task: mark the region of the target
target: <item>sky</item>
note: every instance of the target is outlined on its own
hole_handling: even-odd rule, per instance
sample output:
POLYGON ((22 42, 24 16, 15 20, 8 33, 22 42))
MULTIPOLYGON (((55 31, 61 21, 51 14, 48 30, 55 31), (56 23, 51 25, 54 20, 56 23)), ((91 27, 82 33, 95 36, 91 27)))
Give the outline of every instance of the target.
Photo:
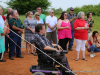
MULTIPOLYGON (((96 5, 100 3, 100 0, 49 0, 51 3, 51 7, 49 8, 55 8, 56 9, 61 7, 63 10, 67 10, 67 8, 72 7, 76 8, 74 7, 80 7, 84 5, 88 5, 93 4, 91 5, 96 5)), ((3 2, 0 2, 0 6, 1 4, 5 9, 7 6, 4 2, 10 1, 8 0, 0 0, 1 1, 3 2)))

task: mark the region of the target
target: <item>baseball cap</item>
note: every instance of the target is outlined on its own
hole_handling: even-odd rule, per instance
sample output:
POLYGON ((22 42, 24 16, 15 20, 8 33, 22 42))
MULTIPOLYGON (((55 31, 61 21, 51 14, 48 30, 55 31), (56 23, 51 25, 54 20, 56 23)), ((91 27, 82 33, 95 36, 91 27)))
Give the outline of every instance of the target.
POLYGON ((72 7, 70 7, 70 10, 74 11, 74 8, 72 7))

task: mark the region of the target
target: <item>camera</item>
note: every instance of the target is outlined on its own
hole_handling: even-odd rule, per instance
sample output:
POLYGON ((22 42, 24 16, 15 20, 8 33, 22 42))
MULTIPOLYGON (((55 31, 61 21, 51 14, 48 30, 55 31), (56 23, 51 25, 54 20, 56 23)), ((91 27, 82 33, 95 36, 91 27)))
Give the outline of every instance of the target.
POLYGON ((93 27, 92 26, 94 22, 95 21, 91 21, 89 24, 89 27, 93 27))

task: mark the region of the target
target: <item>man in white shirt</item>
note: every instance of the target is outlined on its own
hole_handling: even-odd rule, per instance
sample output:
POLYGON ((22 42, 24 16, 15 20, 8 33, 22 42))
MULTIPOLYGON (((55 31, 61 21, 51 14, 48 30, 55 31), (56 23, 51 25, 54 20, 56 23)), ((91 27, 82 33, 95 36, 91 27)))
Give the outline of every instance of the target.
POLYGON ((56 31, 57 21, 57 17, 54 16, 54 11, 52 10, 50 10, 50 15, 46 17, 47 30, 47 32, 46 36, 50 42, 52 40, 54 44, 56 43, 56 39, 57 39, 56 35, 56 31))

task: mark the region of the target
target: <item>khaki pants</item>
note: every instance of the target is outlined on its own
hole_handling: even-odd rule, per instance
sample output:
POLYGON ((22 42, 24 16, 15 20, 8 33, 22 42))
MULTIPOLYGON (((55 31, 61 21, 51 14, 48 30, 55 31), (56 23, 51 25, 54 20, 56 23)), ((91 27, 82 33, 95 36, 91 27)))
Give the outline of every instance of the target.
POLYGON ((56 38, 57 40, 56 35, 56 30, 53 32, 48 32, 46 33, 46 37, 50 42, 51 40, 56 42, 56 38))

